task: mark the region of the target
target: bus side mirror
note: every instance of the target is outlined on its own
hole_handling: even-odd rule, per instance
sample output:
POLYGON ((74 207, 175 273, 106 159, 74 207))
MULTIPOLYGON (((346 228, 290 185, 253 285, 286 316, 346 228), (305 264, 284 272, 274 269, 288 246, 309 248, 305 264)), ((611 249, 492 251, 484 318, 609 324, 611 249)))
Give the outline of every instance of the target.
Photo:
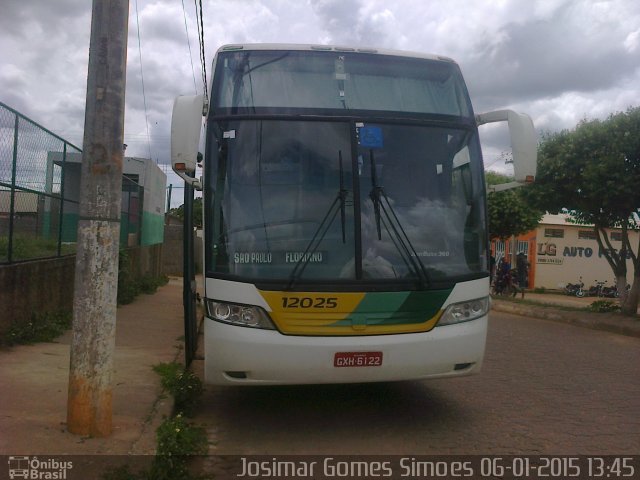
POLYGON ((175 99, 172 112, 171 127, 171 161, 173 170, 188 183, 198 190, 202 189, 200 181, 194 178, 198 156, 198 150, 202 125, 202 119, 206 109, 203 95, 195 96, 180 96, 175 99))
POLYGON ((537 168, 537 136, 531 118, 525 114, 520 114, 510 110, 499 110, 476 115, 476 122, 478 126, 488 123, 507 121, 510 133, 514 168, 515 182, 499 185, 499 191, 534 182, 537 168))

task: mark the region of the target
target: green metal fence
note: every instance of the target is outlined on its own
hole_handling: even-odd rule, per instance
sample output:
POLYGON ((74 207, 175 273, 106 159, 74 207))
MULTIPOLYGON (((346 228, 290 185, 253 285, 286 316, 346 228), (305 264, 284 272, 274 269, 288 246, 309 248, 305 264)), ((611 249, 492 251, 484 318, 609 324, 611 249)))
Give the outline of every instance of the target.
MULTIPOLYGON (((0 264, 43 258, 54 257, 75 253, 79 212, 81 150, 77 147, 6 105, 0 101, 0 264)), ((139 243, 143 193, 142 187, 129 178, 123 176, 123 188, 121 230, 121 246, 131 246, 139 243)))

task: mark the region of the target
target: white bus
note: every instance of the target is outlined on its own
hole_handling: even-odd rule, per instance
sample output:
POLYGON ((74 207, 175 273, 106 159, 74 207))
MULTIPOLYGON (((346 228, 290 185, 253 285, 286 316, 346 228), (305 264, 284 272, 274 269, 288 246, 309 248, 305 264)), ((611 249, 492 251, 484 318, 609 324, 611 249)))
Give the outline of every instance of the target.
POLYGON ((205 377, 206 383, 246 385, 369 382, 461 376, 478 372, 483 359, 489 306, 489 284, 486 191, 478 131, 479 123, 508 121, 517 182, 533 181, 536 165, 536 138, 530 117, 506 110, 475 116, 459 66, 449 58, 404 52, 322 46, 278 45, 227 45, 215 54, 209 105, 200 96, 176 98, 172 121, 172 162, 175 172, 204 192, 204 263, 206 316, 204 323, 205 377), (203 177, 193 180, 203 115, 206 119, 203 177))

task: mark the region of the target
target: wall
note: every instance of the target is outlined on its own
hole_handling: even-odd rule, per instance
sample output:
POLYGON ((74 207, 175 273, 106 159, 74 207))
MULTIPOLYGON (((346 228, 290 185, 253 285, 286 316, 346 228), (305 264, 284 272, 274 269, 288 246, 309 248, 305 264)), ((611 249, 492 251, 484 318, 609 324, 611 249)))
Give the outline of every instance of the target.
POLYGON ((75 266, 75 255, 53 259, 32 261, 0 266, 0 319, 0 332, 5 332, 13 322, 29 322, 33 312, 71 310, 73 303, 73 290, 75 266))
MULTIPOLYGON (((593 235, 593 225, 577 225, 570 222, 567 215, 552 215, 546 214, 536 229, 518 237, 519 241, 528 243, 529 277, 529 287, 560 290, 568 283, 577 283, 581 277, 585 287, 595 286, 596 281, 606 282, 610 286, 615 284, 613 272, 605 257, 601 253, 595 238, 585 238, 586 235, 593 235), (553 230, 561 232, 561 236, 550 236, 553 230)), ((510 241, 506 241, 506 247, 494 239, 491 243, 492 254, 498 259, 506 250, 508 256, 510 251, 510 241)), ((606 233, 613 248, 617 250, 621 249, 621 241, 614 239, 613 235, 620 235, 621 229, 607 229, 606 233)), ((639 243, 640 232, 629 231, 630 242, 635 252, 639 243)), ((630 256, 627 260, 627 281, 631 281, 633 273, 633 265, 630 256)))
POLYGON ((156 164, 149 160, 145 160, 145 173, 143 187, 144 185, 144 192, 141 245, 147 245, 163 243, 164 239, 164 219, 166 184, 166 175, 156 164))
POLYGON ((162 258, 163 244, 156 244, 148 246, 128 248, 127 251, 129 255, 131 271, 138 277, 146 275, 151 275, 157 277, 163 275, 162 258))
POLYGON ((163 268, 163 273, 167 275, 178 276, 183 276, 183 225, 169 224, 164 226, 164 246, 162 258, 163 268))
MULTIPOLYGON (((166 182, 166 174, 153 162, 149 159, 124 156, 123 161, 123 175, 134 178, 136 182, 123 179, 123 196, 120 245, 150 245, 163 243, 163 235, 166 182), (130 190, 135 184, 142 188, 141 192, 130 190), (142 206, 141 217, 138 219, 138 206, 142 206), (129 223, 131 219, 135 220, 129 229, 129 223), (131 194, 131 206, 129 202, 129 194, 131 194)), ((63 242, 75 242, 78 219, 82 153, 67 153, 64 165, 64 196, 66 200, 63 211, 63 242)), ((48 152, 48 170, 52 170, 55 165, 62 165, 62 152, 48 152)), ((48 206, 47 213, 56 215, 59 210, 48 206)))
MULTIPOLYGON (((167 275, 178 276, 182 276, 184 267, 183 262, 183 226, 179 218, 171 216, 167 216, 164 228, 165 242, 162 257, 163 273, 167 275)), ((196 267, 196 274, 204 272, 203 257, 203 237, 202 230, 198 230, 194 235, 194 260, 196 267)))
MULTIPOLYGON (((591 227, 568 225, 540 225, 536 230, 536 248, 534 261, 536 270, 535 281, 535 287, 543 287, 549 289, 562 289, 566 283, 576 283, 581 276, 586 287, 594 285, 596 281, 606 281, 609 286, 614 285, 614 274, 605 257, 600 255, 598 244, 595 239, 579 239, 579 231, 593 230, 591 227), (564 238, 553 238, 545 236, 545 229, 561 229, 564 233, 564 238)), ((638 232, 629 232, 631 244, 634 247, 638 245, 638 232)), ((629 281, 633 274, 633 268, 632 261, 628 258, 627 263, 628 272, 627 277, 629 281)), ((618 250, 621 246, 621 241, 611 240, 612 246, 618 250)), ((608 231, 609 236, 612 231, 608 231)))
MULTIPOLYGON (((75 276, 75 254, 64 257, 24 262, 7 265, 0 265, 0 333, 5 332, 13 322, 29 322, 33 313, 49 311, 72 310, 73 306, 73 288, 75 276)), ((163 244, 144 247, 136 247, 128 249, 129 255, 135 272, 140 276, 147 274, 158 276, 162 274, 162 256, 163 244)))
POLYGON ((520 249, 513 244, 513 239, 508 239, 504 241, 494 239, 491 243, 491 254, 494 258, 497 264, 500 258, 505 257, 509 263, 513 263, 514 249, 516 254, 520 251, 525 254, 529 264, 528 275, 528 281, 527 285, 533 289, 535 282, 535 275, 536 267, 535 262, 536 232, 535 230, 519 236, 515 240, 520 243, 520 249), (498 249, 498 244, 502 245, 498 249))

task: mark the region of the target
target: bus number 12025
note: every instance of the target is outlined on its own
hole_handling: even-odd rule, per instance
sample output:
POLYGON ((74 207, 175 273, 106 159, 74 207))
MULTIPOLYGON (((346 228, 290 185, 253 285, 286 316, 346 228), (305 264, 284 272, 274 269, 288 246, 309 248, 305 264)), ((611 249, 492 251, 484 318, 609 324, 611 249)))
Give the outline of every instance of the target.
POLYGON ((338 300, 337 297, 282 297, 282 307, 285 308, 337 308, 338 304, 338 300))

